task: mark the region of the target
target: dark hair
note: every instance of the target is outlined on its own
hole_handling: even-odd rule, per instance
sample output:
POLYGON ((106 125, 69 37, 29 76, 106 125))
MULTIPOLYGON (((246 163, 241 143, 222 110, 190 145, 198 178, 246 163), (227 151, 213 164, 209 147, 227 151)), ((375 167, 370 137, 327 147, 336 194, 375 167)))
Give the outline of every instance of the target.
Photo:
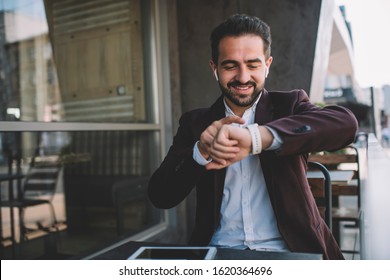
POLYGON ((230 17, 225 21, 216 27, 212 32, 210 38, 211 43, 212 59, 217 64, 219 53, 219 44, 222 38, 230 36, 237 37, 242 35, 251 34, 256 35, 262 38, 264 43, 264 53, 267 59, 271 53, 271 36, 270 27, 264 22, 255 16, 251 16, 243 14, 237 14, 230 17))

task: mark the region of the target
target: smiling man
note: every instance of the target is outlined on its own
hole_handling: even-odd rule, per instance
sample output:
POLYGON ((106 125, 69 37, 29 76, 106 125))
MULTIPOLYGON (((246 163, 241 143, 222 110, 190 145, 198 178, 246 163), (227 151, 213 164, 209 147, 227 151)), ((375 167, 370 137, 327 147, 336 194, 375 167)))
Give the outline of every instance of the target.
POLYGON ((156 207, 169 208, 178 205, 195 187, 197 196, 196 223, 190 241, 191 245, 208 245, 241 249, 321 253, 325 259, 343 259, 342 255, 328 227, 320 216, 306 178, 308 152, 339 149, 351 143, 357 131, 357 121, 350 111, 340 106, 317 107, 311 103, 304 90, 293 90, 288 92, 268 91, 263 87, 272 63, 270 30, 268 25, 256 17, 245 15, 234 15, 215 28, 211 35, 211 46, 212 56, 210 67, 221 90, 222 94, 210 108, 198 109, 183 114, 177 134, 165 159, 152 176, 149 183, 149 197, 156 207))
POLYGON ((272 57, 266 58, 262 52, 258 51, 263 48, 263 41, 260 37, 251 35, 246 35, 238 37, 226 37, 220 40, 219 57, 220 62, 211 60, 210 65, 219 81, 219 85, 229 107, 233 109, 241 116, 246 108, 250 107, 260 95, 263 88, 267 72, 272 62, 272 57))

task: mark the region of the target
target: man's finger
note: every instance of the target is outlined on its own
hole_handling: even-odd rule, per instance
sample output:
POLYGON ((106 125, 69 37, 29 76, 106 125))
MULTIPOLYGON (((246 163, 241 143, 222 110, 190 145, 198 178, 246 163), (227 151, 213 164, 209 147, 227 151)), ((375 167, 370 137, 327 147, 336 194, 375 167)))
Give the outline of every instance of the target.
POLYGON ((243 118, 236 116, 233 115, 226 117, 220 120, 222 124, 233 124, 231 123, 243 124, 245 123, 244 119, 241 119, 243 118))

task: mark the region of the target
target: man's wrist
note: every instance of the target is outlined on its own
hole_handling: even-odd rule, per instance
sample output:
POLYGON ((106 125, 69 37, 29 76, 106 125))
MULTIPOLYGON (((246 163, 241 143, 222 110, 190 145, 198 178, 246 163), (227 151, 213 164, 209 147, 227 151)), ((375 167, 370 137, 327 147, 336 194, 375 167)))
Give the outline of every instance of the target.
POLYGON ((201 152, 198 145, 198 144, 199 141, 195 143, 193 150, 193 158, 199 165, 203 165, 204 166, 211 162, 211 159, 206 159, 202 153, 201 152))
POLYGON ((262 151, 262 138, 260 132, 259 127, 257 123, 255 123, 253 124, 247 125, 246 127, 249 131, 251 136, 252 142, 252 150, 251 154, 253 155, 260 154, 262 151))
POLYGON ((198 149, 200 153, 204 158, 204 159, 209 160, 210 160, 210 155, 206 152, 205 151, 205 150, 201 142, 199 141, 198 140, 196 144, 198 149))

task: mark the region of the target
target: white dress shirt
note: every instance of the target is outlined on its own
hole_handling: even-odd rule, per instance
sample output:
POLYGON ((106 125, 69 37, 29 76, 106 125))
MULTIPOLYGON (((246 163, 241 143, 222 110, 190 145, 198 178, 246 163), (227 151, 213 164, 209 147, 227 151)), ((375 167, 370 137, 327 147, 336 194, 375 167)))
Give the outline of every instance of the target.
MULTIPOLYGON (((228 247, 240 249, 267 250, 274 250, 283 251, 288 250, 287 246, 281 236, 277 226, 276 220, 270 200, 261 166, 260 160, 258 155, 251 155, 227 167, 221 209, 221 217, 220 224, 213 236, 210 243, 211 246, 228 247)), ((242 118, 246 121, 243 126, 254 123, 255 110, 260 97, 259 97, 252 107, 246 110, 242 118)), ((196 143, 194 147, 193 157, 199 164, 204 165, 210 162, 201 155, 196 143)), ((273 130, 269 128, 274 137, 274 141, 268 150, 278 149, 282 144, 282 141, 279 135, 273 130)), ((225 102, 225 110, 226 116, 235 115, 225 102)))

